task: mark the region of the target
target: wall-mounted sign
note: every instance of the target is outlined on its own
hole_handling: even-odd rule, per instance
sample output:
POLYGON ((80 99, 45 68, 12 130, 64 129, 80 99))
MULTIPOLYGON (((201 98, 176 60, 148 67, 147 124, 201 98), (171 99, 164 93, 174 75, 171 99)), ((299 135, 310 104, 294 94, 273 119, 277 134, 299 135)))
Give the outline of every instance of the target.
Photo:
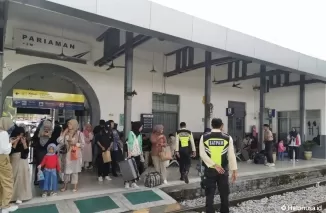
POLYGON ((233 116, 234 114, 234 108, 229 108, 231 107, 227 108, 226 109, 226 116, 233 116))
POLYGON ((84 95, 78 94, 59 93, 43 91, 26 90, 20 89, 14 89, 13 92, 13 99, 20 99, 39 100, 53 101, 62 102, 85 103, 85 99, 84 95))
POLYGON ((271 118, 275 117, 275 109, 269 109, 268 112, 268 116, 271 118))
POLYGON ((17 89, 13 89, 13 106, 23 108, 35 108, 56 109, 79 110, 84 110, 84 106, 85 98, 83 95, 77 94, 56 93, 52 92, 40 91, 25 90, 17 89))
POLYGON ((20 29, 14 29, 14 38, 13 42, 14 48, 19 49, 23 49, 51 53, 59 55, 63 53, 66 56, 87 60, 90 60, 91 46, 88 44, 78 41, 67 39, 61 37, 57 37, 39 33, 29 31, 20 29))
POLYGON ((141 121, 143 125, 143 129, 142 132, 147 133, 152 132, 153 126, 153 116, 154 118, 153 114, 141 114, 141 121))

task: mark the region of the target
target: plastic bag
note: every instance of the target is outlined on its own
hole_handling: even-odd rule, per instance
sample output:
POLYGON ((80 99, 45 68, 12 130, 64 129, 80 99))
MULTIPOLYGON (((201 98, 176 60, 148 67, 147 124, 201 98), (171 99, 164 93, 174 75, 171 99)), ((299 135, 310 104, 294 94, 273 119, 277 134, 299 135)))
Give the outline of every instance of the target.
POLYGON ((70 154, 71 156, 71 160, 73 161, 78 159, 78 152, 77 154, 78 150, 77 146, 72 146, 70 154))
POLYGON ((39 170, 37 176, 37 180, 39 181, 43 181, 44 179, 44 175, 42 171, 43 170, 39 170))

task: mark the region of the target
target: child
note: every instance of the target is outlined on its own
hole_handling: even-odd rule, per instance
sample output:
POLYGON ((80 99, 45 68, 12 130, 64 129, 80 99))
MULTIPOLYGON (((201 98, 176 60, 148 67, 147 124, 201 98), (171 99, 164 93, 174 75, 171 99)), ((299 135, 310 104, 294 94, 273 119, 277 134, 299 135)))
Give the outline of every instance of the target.
POLYGON ((278 145, 278 156, 279 160, 282 160, 283 162, 284 158, 284 152, 286 149, 284 145, 283 140, 281 140, 278 145))
POLYGON ((57 181, 58 183, 57 175, 57 171, 60 172, 60 167, 58 157, 55 153, 56 151, 56 145, 52 143, 48 145, 47 150, 48 152, 43 159, 41 163, 38 167, 40 170, 43 166, 44 168, 44 177, 43 192, 42 197, 46 197, 49 191, 51 196, 55 196, 57 193, 56 194, 57 188, 57 181))

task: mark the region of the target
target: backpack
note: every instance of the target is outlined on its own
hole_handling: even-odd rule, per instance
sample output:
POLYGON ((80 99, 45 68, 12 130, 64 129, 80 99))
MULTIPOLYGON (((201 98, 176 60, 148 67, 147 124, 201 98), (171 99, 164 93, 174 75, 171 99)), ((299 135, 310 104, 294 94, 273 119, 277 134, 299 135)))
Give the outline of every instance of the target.
POLYGON ((150 172, 152 173, 148 173, 145 177, 145 179, 144 183, 145 187, 147 187, 151 188, 156 186, 161 185, 161 177, 160 173, 156 172, 150 172))

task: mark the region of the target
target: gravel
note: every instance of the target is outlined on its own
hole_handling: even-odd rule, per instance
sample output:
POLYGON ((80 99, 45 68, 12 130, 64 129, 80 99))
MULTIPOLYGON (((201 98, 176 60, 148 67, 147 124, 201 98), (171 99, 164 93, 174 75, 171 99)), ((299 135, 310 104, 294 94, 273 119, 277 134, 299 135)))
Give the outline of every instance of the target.
POLYGON ((249 213, 247 212, 256 213, 273 213, 288 212, 292 212, 298 210, 315 210, 310 208, 312 205, 321 202, 326 201, 326 193, 325 195, 326 186, 320 186, 318 187, 311 187, 306 189, 293 192, 289 192, 282 195, 275 195, 269 198, 264 198, 260 200, 252 200, 244 202, 240 204, 236 207, 231 207, 230 210, 231 213, 249 213))
MULTIPOLYGON (((250 191, 243 191, 235 192, 230 194, 230 200, 232 200, 250 196, 253 196, 273 191, 275 191, 288 188, 292 188, 300 186, 307 184, 325 181, 325 180, 324 176, 320 178, 310 179, 306 178, 292 183, 290 184, 282 185, 274 187, 261 189, 250 191)), ((201 206, 205 205, 205 197, 201 197, 191 200, 187 200, 180 202, 181 205, 187 207, 194 207, 201 206)), ((232 211, 235 212, 240 213, 257 212, 261 213, 262 212, 259 208, 259 206, 263 206, 263 207, 268 204, 266 202, 269 200, 266 198, 261 201, 258 201, 262 203, 253 203, 249 209, 252 208, 251 210, 243 211, 237 209, 237 211, 232 211), (253 205, 257 205, 258 210, 254 210, 253 205)), ((285 202, 292 202, 292 195, 287 196, 286 194, 285 198, 286 196, 285 202)), ((220 203, 220 199, 219 195, 216 195, 214 199, 215 204, 216 203, 220 203)), ((280 201, 277 201, 278 209, 278 211, 269 211, 272 212, 277 212, 277 213, 281 212, 280 209, 280 201)), ((325 191, 326 189, 324 186, 321 186, 317 188, 318 190, 324 188, 325 191)), ((320 194, 316 197, 321 197, 325 195, 320 194)), ((255 201, 248 201, 249 202, 248 206, 251 202, 257 202, 255 201)), ((238 208, 245 208, 240 205, 238 208)), ((268 213, 269 212, 264 210, 264 213, 268 213)), ((302 200, 302 197, 297 199, 302 200)), ((313 200, 312 197, 311 200, 313 200)))

